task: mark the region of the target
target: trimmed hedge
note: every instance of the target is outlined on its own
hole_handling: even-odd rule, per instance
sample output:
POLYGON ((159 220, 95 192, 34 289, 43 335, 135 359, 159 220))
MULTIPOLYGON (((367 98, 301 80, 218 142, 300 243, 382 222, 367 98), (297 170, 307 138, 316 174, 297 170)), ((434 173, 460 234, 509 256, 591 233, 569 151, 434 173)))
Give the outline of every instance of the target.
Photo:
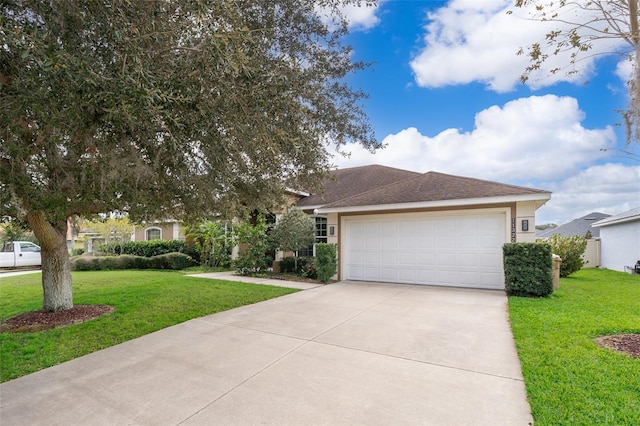
POLYGON ((86 256, 82 256, 71 259, 71 269, 78 271, 105 270, 138 269, 163 269, 180 270, 196 265, 195 261, 188 255, 174 252, 151 257, 145 257, 129 255, 93 257, 86 256))
POLYGON ((151 257, 175 252, 184 253, 188 253, 187 244, 182 240, 153 240, 149 241, 130 241, 123 244, 119 243, 114 243, 104 244, 100 247, 99 251, 103 253, 119 255, 125 254, 144 257, 151 257))
POLYGON ((321 243, 317 243, 316 246, 317 272, 318 279, 323 282, 328 283, 337 271, 336 248, 335 244, 321 243))
POLYGON ((553 278, 552 255, 551 247, 547 244, 533 243, 508 243, 503 245, 503 254, 505 281, 505 288, 508 295, 513 296, 538 297, 544 297, 550 295, 553 291, 553 278))

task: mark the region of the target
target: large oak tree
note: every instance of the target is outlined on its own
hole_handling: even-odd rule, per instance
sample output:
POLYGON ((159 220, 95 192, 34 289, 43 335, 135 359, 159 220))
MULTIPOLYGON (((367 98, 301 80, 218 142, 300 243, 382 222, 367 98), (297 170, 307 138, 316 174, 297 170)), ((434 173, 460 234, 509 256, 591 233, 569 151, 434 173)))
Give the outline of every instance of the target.
POLYGON ((273 205, 285 186, 314 187, 330 168, 328 146, 356 142, 374 148, 376 143, 359 102, 364 94, 345 85, 342 78, 366 65, 351 61, 349 48, 341 42, 348 29, 339 7, 357 0, 91 0, 8 0, 0 4, 0 215, 26 220, 42 245, 44 310, 69 310, 73 305, 66 239, 68 217, 118 211, 137 221, 156 218, 194 218, 215 212, 228 215, 273 205))

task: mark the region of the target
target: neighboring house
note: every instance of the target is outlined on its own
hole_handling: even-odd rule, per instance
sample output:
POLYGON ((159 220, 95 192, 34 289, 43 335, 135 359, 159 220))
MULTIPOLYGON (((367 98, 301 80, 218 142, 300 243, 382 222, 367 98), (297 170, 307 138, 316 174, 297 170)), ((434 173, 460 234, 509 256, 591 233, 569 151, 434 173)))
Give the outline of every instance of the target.
POLYGON ((433 172, 423 174, 381 166, 373 165, 334 171, 332 179, 328 180, 322 194, 314 194, 300 199, 296 205, 316 218, 317 241, 338 244, 338 279, 499 289, 504 289, 502 247, 505 242, 535 242, 535 211, 550 199, 551 193, 547 191, 433 172))
POLYGON ((155 221, 150 223, 136 224, 134 233, 132 235, 132 241, 148 241, 157 239, 170 240, 174 239, 183 240, 185 239, 185 227, 181 222, 174 220, 169 220, 165 221, 155 221))
POLYGON ((553 235, 559 234, 565 237, 580 236, 585 237, 589 231, 592 238, 599 238, 600 234, 600 228, 596 227, 591 227, 594 223, 611 216, 607 214, 597 212, 593 212, 589 214, 573 220, 570 222, 554 228, 550 228, 543 230, 536 231, 536 238, 547 238, 553 235))
POLYGON ((601 266, 605 268, 620 271, 625 271, 626 267, 633 268, 640 259, 640 207, 638 207, 620 214, 601 220, 593 224, 593 226, 600 229, 601 247, 601 266))
POLYGON ((580 236, 585 238, 589 232, 591 236, 587 241, 587 246, 585 252, 582 257, 585 263, 585 268, 593 268, 601 266, 601 251, 600 228, 591 226, 596 222, 611 216, 607 214, 597 212, 593 212, 589 214, 557 227, 536 231, 536 237, 540 239, 545 239, 557 234, 566 237, 580 236))

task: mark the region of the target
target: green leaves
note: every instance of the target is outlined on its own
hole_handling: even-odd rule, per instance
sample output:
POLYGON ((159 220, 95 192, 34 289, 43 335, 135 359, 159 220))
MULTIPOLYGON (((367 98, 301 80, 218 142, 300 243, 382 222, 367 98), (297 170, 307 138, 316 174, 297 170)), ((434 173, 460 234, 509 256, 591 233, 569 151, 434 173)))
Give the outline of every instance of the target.
POLYGON ((584 266, 584 261, 582 257, 587 247, 587 242, 586 238, 580 236, 566 237, 556 233, 543 242, 550 245, 553 253, 561 257, 562 261, 560 268, 560 277, 566 277, 580 270, 584 266))
POLYGON ((528 243, 508 243, 503 245, 503 256, 505 280, 505 288, 508 295, 532 297, 542 297, 550 295, 553 291, 552 262, 551 250, 550 246, 544 244, 528 243))
MULTIPOLYGON (((53 2, 28 0, 0 5, 0 33, 7 37, 0 55, 1 108, 0 171, 0 213, 15 216, 26 210, 42 210, 55 217, 119 210, 130 213, 133 220, 163 217, 204 217, 213 212, 230 217, 255 209, 267 209, 279 204, 284 185, 311 188, 321 182, 330 165, 325 143, 328 138, 338 145, 353 141, 372 147, 376 143, 358 103, 365 95, 338 82, 364 65, 349 60, 349 47, 341 45, 342 26, 331 32, 317 15, 313 0, 248 1, 130 2, 60 0, 53 2), (46 202, 55 195, 61 202, 46 202)), ((327 10, 338 14, 341 0, 325 1, 327 10)))
POLYGON ((295 252, 309 246, 315 242, 315 222, 313 218, 297 208, 292 207, 279 219, 272 232, 272 237, 277 248, 282 250, 295 252))

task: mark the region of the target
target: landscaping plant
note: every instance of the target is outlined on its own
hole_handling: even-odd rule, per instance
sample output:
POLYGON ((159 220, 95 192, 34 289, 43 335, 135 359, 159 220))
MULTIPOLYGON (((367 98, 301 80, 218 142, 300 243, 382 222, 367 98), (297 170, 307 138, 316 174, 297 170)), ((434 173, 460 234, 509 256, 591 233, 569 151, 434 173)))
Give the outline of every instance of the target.
POLYGON ((268 233, 267 235, 268 226, 264 217, 262 214, 258 214, 255 220, 255 224, 252 224, 249 217, 235 227, 235 231, 240 248, 238 256, 234 262, 235 267, 241 275, 250 275, 266 271, 272 264, 273 259, 266 254, 272 249, 272 245, 268 233))
POLYGON ((185 241, 179 240, 153 240, 149 241, 130 241, 123 244, 118 244, 120 243, 103 245, 99 248, 101 253, 113 253, 117 255, 124 254, 146 257, 150 257, 175 252, 185 253, 188 251, 185 241))
POLYGON ((317 276, 320 281, 328 283, 337 271, 336 248, 335 244, 321 243, 316 243, 316 254, 317 276))
POLYGON ((585 252, 587 245, 587 238, 579 236, 565 237, 559 234, 555 234, 542 242, 550 245, 553 253, 561 257, 562 261, 560 268, 560 277, 566 277, 580 270, 584 265, 583 255, 585 252))
POLYGON ((293 207, 279 219, 272 231, 271 235, 273 239, 275 247, 285 252, 294 252, 294 267, 297 272, 298 267, 297 262, 298 256, 298 250, 308 247, 315 242, 315 222, 313 218, 305 213, 301 210, 293 207))
POLYGON ((518 296, 539 297, 547 296, 553 292, 553 284, 552 255, 550 245, 531 243, 508 243, 503 245, 503 255, 505 282, 505 289, 508 295, 518 296))
POLYGON ((187 229, 186 242, 190 246, 199 254, 200 264, 211 268, 219 267, 228 268, 231 264, 231 260, 232 250, 235 244, 235 239, 230 225, 217 221, 213 221, 207 220, 190 227, 187 229))

